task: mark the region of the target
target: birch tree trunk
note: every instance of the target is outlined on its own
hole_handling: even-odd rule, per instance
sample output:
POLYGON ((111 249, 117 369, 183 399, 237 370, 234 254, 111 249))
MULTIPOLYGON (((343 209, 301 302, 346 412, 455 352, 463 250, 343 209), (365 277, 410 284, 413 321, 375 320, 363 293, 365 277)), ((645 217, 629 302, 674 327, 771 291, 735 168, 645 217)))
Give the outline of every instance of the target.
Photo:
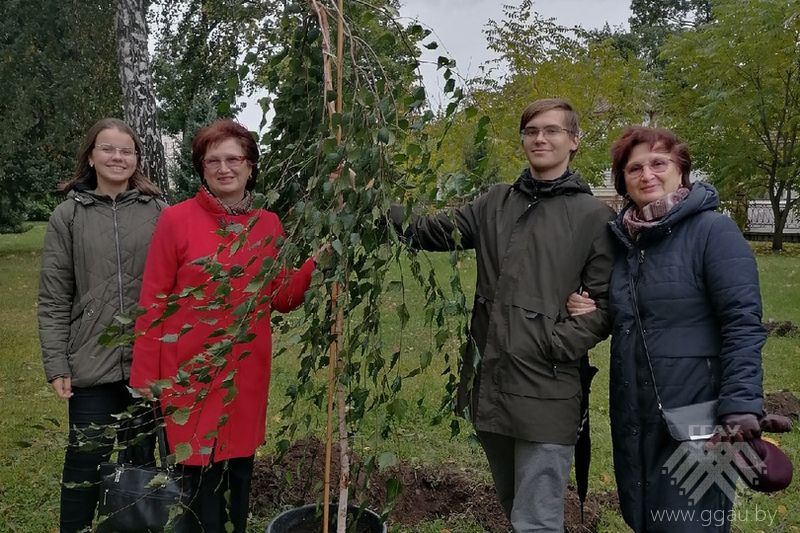
POLYGON ((116 15, 115 28, 120 79, 122 88, 124 115, 125 120, 138 134, 143 144, 142 162, 145 173, 161 188, 165 195, 169 198, 169 186, 166 168, 166 160, 157 119, 157 110, 152 78, 150 73, 146 18, 146 0, 116 0, 116 15))

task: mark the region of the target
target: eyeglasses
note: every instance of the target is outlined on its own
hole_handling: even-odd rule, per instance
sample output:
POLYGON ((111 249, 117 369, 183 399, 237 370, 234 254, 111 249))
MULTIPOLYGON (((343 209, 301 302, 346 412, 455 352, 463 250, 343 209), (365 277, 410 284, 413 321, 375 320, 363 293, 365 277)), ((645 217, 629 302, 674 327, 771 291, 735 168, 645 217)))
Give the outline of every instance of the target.
POLYGON ((546 139, 551 139, 556 137, 563 132, 572 133, 572 130, 554 125, 549 125, 542 128, 534 127, 526 127, 520 130, 521 137, 526 138, 534 139, 538 138, 539 134, 542 133, 546 139))
POLYGON ((132 148, 126 147, 117 147, 110 144, 98 144, 100 145, 95 145, 95 149, 99 150, 103 155, 110 157, 114 156, 115 153, 119 152, 120 155, 126 158, 130 158, 137 154, 136 150, 132 148))
POLYGON ((671 162, 675 162, 669 158, 655 158, 644 164, 636 163, 627 166, 624 170, 625 175, 632 178, 640 178, 643 174, 646 167, 656 174, 661 174, 667 171, 671 162))
POLYGON ((203 158, 203 164, 206 169, 214 171, 219 170, 224 162, 227 168, 234 169, 238 168, 247 161, 247 156, 228 156, 224 158, 203 158))

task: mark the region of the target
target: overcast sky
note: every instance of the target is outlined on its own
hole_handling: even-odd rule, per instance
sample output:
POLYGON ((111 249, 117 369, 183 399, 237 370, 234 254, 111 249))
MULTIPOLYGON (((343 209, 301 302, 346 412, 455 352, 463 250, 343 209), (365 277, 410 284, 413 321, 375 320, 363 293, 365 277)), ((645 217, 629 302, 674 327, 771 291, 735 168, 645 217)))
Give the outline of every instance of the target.
MULTIPOLYGON (((502 4, 518 4, 519 0, 404 0, 400 15, 417 21, 435 32, 434 40, 443 46, 448 56, 456 60, 458 71, 464 79, 479 75, 479 65, 496 57, 486 48, 486 40, 482 31, 490 18, 500 23, 503 17, 502 4)), ((581 25, 585 28, 602 28, 607 21, 612 26, 628 27, 630 0, 552 0, 534 1, 534 10, 546 18, 553 18, 559 24, 565 26, 581 25)), ((435 65, 423 65, 421 69, 430 100, 437 106, 441 97, 442 77, 437 75, 435 65)), ((435 63, 442 50, 424 51, 423 58, 435 63)))
MULTIPOLYGON (((478 66, 494 57, 486 47, 486 41, 482 31, 489 19, 502 20, 502 4, 515 4, 519 0, 404 0, 400 15, 409 18, 403 22, 410 22, 414 19, 435 32, 432 39, 437 41, 448 56, 456 60, 459 73, 465 78, 473 77, 479 74, 478 66)), ((622 26, 627 28, 630 14, 630 0, 534 0, 534 8, 542 16, 555 19, 557 23, 566 26, 580 25, 586 28, 600 28, 607 22, 612 26, 622 26)), ((421 69, 429 97, 435 106, 441 101, 441 83, 435 67, 423 65, 421 69)), ((254 99, 238 117, 248 128, 257 129, 260 118, 260 111, 254 99)), ((443 50, 426 51, 422 59, 434 62, 443 50)))

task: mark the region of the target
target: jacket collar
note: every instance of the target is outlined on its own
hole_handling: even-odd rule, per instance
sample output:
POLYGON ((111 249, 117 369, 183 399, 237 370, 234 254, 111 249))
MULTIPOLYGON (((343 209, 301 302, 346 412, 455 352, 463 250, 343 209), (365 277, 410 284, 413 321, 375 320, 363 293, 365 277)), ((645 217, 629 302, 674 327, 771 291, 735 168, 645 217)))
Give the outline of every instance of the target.
MULTIPOLYGON (((651 242, 659 240, 670 234, 675 226, 698 213, 710 210, 716 210, 719 205, 719 196, 717 190, 711 185, 705 182, 698 181, 693 184, 688 197, 678 204, 653 227, 643 229, 639 237, 640 242, 651 242)), ((634 207, 633 203, 629 202, 620 212, 613 221, 609 222, 612 232, 628 249, 634 246, 629 233, 624 229, 623 218, 626 211, 634 207)))
POLYGON ((196 194, 195 198, 200 206, 214 216, 223 217, 228 214, 217 198, 201 184, 196 194))
MULTIPOLYGON (((67 197, 72 199, 84 206, 89 206, 98 203, 108 204, 112 203, 112 199, 106 195, 99 195, 87 187, 79 187, 70 191, 67 197)), ((130 189, 119 194, 114 200, 118 205, 127 204, 136 201, 144 203, 150 202, 153 198, 152 196, 143 194, 137 189, 130 189)))
POLYGON ((579 173, 568 169, 563 175, 553 180, 538 180, 533 177, 529 168, 526 168, 512 186, 512 188, 532 198, 545 197, 549 197, 561 195, 570 195, 578 193, 592 194, 590 187, 583 181, 579 173))

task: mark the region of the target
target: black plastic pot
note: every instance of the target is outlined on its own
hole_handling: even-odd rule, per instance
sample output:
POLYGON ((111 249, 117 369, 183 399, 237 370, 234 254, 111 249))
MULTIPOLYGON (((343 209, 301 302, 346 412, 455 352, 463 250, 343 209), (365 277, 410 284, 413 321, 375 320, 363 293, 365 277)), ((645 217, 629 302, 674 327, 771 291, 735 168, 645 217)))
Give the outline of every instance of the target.
MULTIPOLYGON (((296 508, 290 509, 280 514, 267 526, 266 533, 321 533, 322 525, 322 511, 321 506, 311 504, 296 508)), ((348 533, 388 533, 388 528, 381 520, 380 516, 372 511, 353 506, 348 506, 348 533)), ((329 532, 336 533, 337 504, 330 504, 329 532)))

